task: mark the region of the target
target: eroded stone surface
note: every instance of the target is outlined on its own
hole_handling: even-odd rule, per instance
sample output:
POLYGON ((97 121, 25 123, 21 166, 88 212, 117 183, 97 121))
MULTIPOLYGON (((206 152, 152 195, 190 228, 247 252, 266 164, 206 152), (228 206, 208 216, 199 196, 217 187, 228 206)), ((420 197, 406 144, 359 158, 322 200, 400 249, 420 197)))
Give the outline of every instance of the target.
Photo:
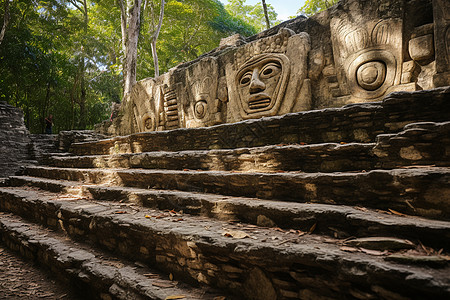
POLYGON ((374 0, 346 0, 324 12, 308 18, 300 17, 283 23, 257 35, 246 38, 238 36, 227 39, 216 49, 190 62, 177 66, 159 77, 144 79, 135 85, 130 97, 124 100, 119 117, 98 127, 101 132, 115 135, 151 131, 209 126, 314 109, 337 107, 352 103, 377 101, 394 91, 413 91, 449 85, 449 7, 445 0, 418 0, 413 5, 404 1, 374 0))
MULTIPOLYGON (((277 296, 283 299, 298 292, 298 282, 314 294, 331 297, 332 290, 343 295, 348 294, 350 289, 355 289, 373 296, 394 290, 404 296, 431 295, 442 297, 448 293, 448 277, 444 275, 447 269, 422 269, 417 267, 397 265, 384 261, 383 257, 361 253, 354 253, 340 249, 337 239, 324 242, 320 236, 281 232, 277 230, 242 226, 204 219, 184 216, 180 219, 180 215, 176 213, 166 213, 158 218, 161 212, 120 204, 88 203, 77 199, 53 200, 53 195, 40 192, 11 190, 10 194, 23 199, 22 205, 8 208, 41 222, 47 222, 40 216, 59 216, 60 224, 72 238, 80 238, 86 235, 98 245, 122 255, 161 267, 177 276, 222 287, 241 295, 243 290, 248 292, 247 297, 258 297, 258 292, 253 289, 255 280, 264 278, 270 281, 277 296), (244 230, 249 236, 243 239, 229 237, 225 234, 234 230, 244 230), (135 243, 152 250, 147 253, 139 250, 135 243), (372 288, 376 284, 382 291, 372 288), (393 283, 396 289, 390 288, 393 283)), ((267 293, 273 293, 269 286, 267 293)))

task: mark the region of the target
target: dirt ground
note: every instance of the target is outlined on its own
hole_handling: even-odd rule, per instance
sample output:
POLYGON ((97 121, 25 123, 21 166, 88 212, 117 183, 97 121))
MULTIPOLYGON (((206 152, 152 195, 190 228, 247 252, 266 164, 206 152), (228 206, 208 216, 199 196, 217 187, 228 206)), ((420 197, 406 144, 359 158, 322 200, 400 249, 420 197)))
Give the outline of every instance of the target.
POLYGON ((60 283, 47 272, 37 268, 32 262, 23 260, 15 253, 6 248, 4 244, 0 243, 0 299, 28 299, 53 299, 76 300, 81 300, 81 298, 76 296, 72 289, 60 283))

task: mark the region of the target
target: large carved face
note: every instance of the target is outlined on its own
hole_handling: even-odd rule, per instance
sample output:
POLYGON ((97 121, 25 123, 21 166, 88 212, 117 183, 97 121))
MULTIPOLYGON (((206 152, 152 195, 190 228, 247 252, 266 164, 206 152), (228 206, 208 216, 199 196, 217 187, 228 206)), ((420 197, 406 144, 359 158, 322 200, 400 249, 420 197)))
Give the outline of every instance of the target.
POLYGON ((289 74, 289 66, 287 57, 282 54, 263 54, 246 62, 240 69, 236 77, 236 86, 239 93, 241 107, 248 115, 272 109, 277 104, 279 105, 286 89, 287 82, 287 78, 289 74))

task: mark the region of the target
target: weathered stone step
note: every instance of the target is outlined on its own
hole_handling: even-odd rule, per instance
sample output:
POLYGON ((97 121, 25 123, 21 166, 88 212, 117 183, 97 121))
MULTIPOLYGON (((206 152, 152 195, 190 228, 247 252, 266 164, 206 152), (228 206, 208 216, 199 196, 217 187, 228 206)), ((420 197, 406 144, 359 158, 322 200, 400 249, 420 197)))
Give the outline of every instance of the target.
POLYGON ((281 116, 251 120, 230 124, 225 124, 204 128, 181 129, 159 132, 147 132, 93 142, 73 143, 70 151, 78 155, 88 155, 166 151, 198 150, 203 149, 229 149, 281 144, 286 143, 308 144, 334 142, 373 142, 378 134, 396 133, 407 124, 418 122, 442 122, 449 121, 450 107, 448 100, 450 96, 450 87, 414 92, 400 92, 390 94, 381 102, 348 105, 344 107, 294 113, 281 116))
POLYGON ((274 199, 298 202, 308 202, 332 204, 358 205, 386 210, 392 209, 403 213, 442 219, 450 219, 450 168, 427 167, 423 168, 410 168, 386 170, 375 170, 368 172, 314 173, 287 172, 279 173, 245 173, 214 171, 184 171, 128 169, 85 169, 42 167, 27 167, 27 175, 52 179, 61 179, 88 183, 145 188, 177 190, 211 193, 233 196, 240 196, 267 199, 274 199))
POLYGON ((65 236, 43 228, 23 220, 10 214, 0 213, 0 239, 10 248, 19 252, 23 256, 36 262, 42 267, 46 268, 57 274, 63 280, 74 285, 82 296, 92 299, 180 299, 212 299, 222 296, 211 290, 196 288, 170 280, 168 275, 159 272, 140 264, 135 264, 117 259, 107 254, 78 243, 68 241, 65 236), (179 298, 173 298, 178 294, 179 298))
POLYGON ((262 171, 266 172, 283 170, 288 171, 300 170, 306 172, 329 172, 340 171, 369 170, 375 168, 376 158, 371 151, 375 143, 353 143, 347 144, 325 143, 327 144, 303 145, 283 145, 248 148, 242 148, 230 150, 200 150, 173 152, 160 151, 131 154, 102 155, 98 156, 61 156, 49 157, 47 161, 49 166, 76 168, 135 168, 180 170, 187 169, 230 171, 262 171))
POLYGON ((261 200, 253 198, 233 197, 191 192, 152 190, 122 187, 112 187, 93 185, 84 185, 78 182, 68 181, 61 181, 24 176, 15 176, 10 178, 12 184, 16 186, 32 186, 54 192, 62 192, 69 195, 92 198, 97 200, 118 201, 126 203, 132 203, 162 210, 173 210, 195 215, 217 218, 221 220, 242 222, 267 227, 279 227, 285 229, 294 229, 307 232, 311 227, 315 226, 314 232, 340 238, 373 236, 377 235, 399 237, 422 242, 433 247, 450 248, 450 222, 438 221, 398 215, 379 212, 360 207, 352 207, 340 205, 295 203, 279 201, 261 200))
MULTIPOLYGON (((347 298, 363 295, 367 298, 386 298, 393 297, 447 299, 450 295, 450 283, 448 262, 436 268, 392 262, 388 260, 389 254, 399 255, 408 250, 383 252, 342 245, 345 241, 323 237, 313 234, 305 235, 298 232, 281 232, 275 229, 257 227, 177 214, 110 202, 96 202, 66 198, 58 200, 55 194, 26 190, 1 188, 10 196, 10 200, 2 196, 2 203, 8 202, 6 209, 56 228, 61 225, 73 238, 87 239, 129 258, 158 266, 173 274, 177 278, 184 276, 188 279, 229 290, 243 298, 259 299, 318 298, 322 296, 332 298, 337 294, 347 298)), ((421 256, 417 249, 412 252, 417 256, 421 256)), ((444 260, 446 253, 440 253, 444 260)))
POLYGON ((429 122, 415 123, 406 125, 403 131, 395 134, 382 134, 377 136, 376 143, 373 152, 378 158, 377 166, 385 168, 390 168, 401 165, 414 165, 423 164, 421 165, 433 164, 439 166, 450 166, 450 122, 443 122, 439 123, 429 122))

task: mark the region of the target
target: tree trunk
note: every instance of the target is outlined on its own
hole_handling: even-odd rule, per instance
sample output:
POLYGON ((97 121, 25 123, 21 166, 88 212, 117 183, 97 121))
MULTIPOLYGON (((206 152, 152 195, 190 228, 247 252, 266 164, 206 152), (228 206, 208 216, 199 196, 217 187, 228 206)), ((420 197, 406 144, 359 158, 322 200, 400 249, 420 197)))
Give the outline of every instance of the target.
POLYGON ((0 32, 0 46, 1 44, 5 34, 6 28, 9 22, 10 15, 9 14, 9 8, 10 0, 6 0, 5 3, 5 11, 4 15, 3 24, 2 28, 0 32))
POLYGON ((156 48, 156 42, 158 38, 162 25, 164 14, 165 0, 161 0, 161 5, 160 9, 159 22, 156 29, 151 38, 151 44, 152 54, 154 62, 155 72, 155 77, 159 76, 159 63, 156 48))
POLYGON ((131 91, 132 86, 136 83, 136 76, 137 54, 137 50, 140 27, 140 16, 141 6, 142 0, 134 0, 133 6, 129 9, 128 26, 126 37, 122 37, 125 41, 126 50, 124 54, 125 56, 123 69, 124 77, 124 99, 128 96, 131 91))
POLYGON ((266 22, 266 26, 268 30, 270 28, 270 24, 267 10, 267 6, 265 0, 262 0, 262 2, 265 18, 266 22))

